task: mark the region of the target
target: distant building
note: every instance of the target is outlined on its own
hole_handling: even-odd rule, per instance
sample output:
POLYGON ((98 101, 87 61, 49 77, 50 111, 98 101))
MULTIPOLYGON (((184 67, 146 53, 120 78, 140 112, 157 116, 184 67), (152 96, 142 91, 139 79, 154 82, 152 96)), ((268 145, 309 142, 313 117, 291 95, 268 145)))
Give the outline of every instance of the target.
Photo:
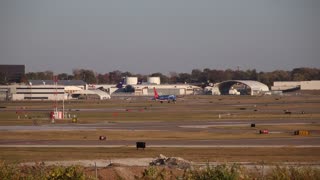
POLYGON ((65 91, 65 87, 63 86, 43 85, 38 85, 34 86, 28 85, 11 85, 7 86, 0 86, 0 90, 1 88, 7 95, 6 99, 9 100, 17 101, 24 100, 59 100, 66 99, 65 91))
POLYGON ((260 82, 251 80, 227 80, 229 81, 224 81, 216 85, 219 89, 220 93, 223 95, 260 95, 269 92, 269 87, 266 85, 260 82))
POLYGON ((21 80, 25 74, 25 65, 0 65, 0 75, 2 79, 3 82, 8 83, 20 83, 21 81, 21 80))
MULTIPOLYGON (((57 85, 64 86, 74 86, 84 90, 88 89, 87 84, 87 83, 82 80, 58 80, 57 83, 57 85)), ((28 80, 30 86, 31 85, 54 85, 54 81, 52 80, 28 80)))
POLYGON ((276 81, 274 82, 272 87, 270 88, 273 90, 282 91, 299 90, 320 90, 320 80, 313 80, 309 81, 276 81))

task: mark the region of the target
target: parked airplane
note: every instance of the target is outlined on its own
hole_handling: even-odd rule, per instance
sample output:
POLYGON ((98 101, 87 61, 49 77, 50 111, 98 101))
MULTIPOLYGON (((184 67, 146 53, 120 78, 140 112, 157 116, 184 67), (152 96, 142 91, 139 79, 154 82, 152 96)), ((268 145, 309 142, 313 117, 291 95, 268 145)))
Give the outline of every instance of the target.
POLYGON ((153 99, 157 101, 160 101, 162 104, 165 100, 166 101, 169 103, 171 102, 169 101, 176 102, 176 95, 158 95, 158 94, 155 87, 154 88, 154 97, 153 99))

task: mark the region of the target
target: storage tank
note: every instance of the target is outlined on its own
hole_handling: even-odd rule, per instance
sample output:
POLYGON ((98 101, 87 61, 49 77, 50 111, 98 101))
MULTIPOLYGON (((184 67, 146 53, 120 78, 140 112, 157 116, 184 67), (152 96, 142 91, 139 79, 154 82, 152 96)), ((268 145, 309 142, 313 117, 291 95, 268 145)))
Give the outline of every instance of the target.
POLYGON ((160 77, 148 77, 147 80, 148 83, 151 84, 155 84, 160 85, 160 77))
POLYGON ((138 78, 136 77, 126 77, 125 82, 125 84, 130 85, 137 85, 138 83, 138 78))

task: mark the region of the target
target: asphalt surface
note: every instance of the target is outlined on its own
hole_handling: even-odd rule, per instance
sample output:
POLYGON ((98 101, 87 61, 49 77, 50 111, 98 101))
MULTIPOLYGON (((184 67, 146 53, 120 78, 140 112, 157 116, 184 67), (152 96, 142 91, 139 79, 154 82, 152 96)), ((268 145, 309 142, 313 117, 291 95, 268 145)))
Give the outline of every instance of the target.
MULTIPOLYGON (((199 131, 199 129, 205 129, 209 131, 219 131, 219 129, 214 129, 224 126, 238 126, 249 127, 253 122, 256 126, 256 129, 263 125, 291 125, 314 124, 319 124, 320 121, 311 120, 291 119, 265 120, 229 120, 225 119, 220 121, 186 121, 164 122, 152 122, 148 121, 140 122, 111 122, 91 124, 55 124, 27 126, 0 126, 0 131, 56 131, 54 130, 61 131, 84 130, 134 130, 157 131, 199 131)), ((222 129, 225 133, 228 129, 222 129)), ((231 129, 233 131, 237 130, 231 129)))
MULTIPOLYGON (((297 138, 283 138, 261 139, 238 139, 216 140, 209 140, 211 139, 203 140, 149 140, 145 141, 147 147, 320 147, 320 137, 299 137, 297 138)), ((130 141, 108 140, 109 139, 101 141, 102 140, 59 140, 61 141, 53 140, 0 140, 0 147, 134 147, 137 141, 130 141)))

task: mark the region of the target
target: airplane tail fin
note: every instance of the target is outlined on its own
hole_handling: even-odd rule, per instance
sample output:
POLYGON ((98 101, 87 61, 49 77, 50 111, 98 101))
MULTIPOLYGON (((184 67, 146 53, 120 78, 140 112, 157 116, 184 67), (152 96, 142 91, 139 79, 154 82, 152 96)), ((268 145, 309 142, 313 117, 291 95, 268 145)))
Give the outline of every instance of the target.
POLYGON ((125 79, 123 78, 117 85, 116 87, 118 88, 122 88, 124 84, 125 79))
POLYGON ((154 88, 154 97, 156 100, 159 96, 157 92, 155 86, 154 88))

